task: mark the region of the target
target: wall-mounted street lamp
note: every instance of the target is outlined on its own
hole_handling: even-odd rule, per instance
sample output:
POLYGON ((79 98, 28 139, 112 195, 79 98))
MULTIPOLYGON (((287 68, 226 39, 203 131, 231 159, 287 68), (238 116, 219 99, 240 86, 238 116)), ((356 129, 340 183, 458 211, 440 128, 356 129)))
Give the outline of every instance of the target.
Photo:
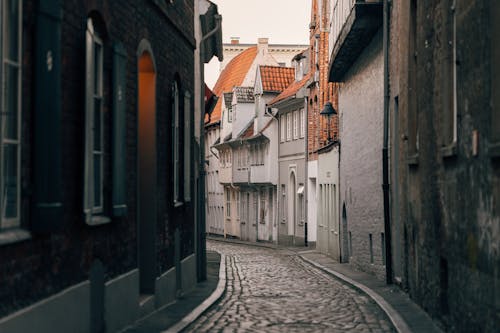
POLYGON ((327 122, 328 130, 328 142, 331 142, 330 129, 330 117, 333 115, 337 114, 337 112, 333 107, 332 103, 330 102, 326 102, 323 109, 320 113, 320 115, 328 117, 327 118, 328 124, 327 122))

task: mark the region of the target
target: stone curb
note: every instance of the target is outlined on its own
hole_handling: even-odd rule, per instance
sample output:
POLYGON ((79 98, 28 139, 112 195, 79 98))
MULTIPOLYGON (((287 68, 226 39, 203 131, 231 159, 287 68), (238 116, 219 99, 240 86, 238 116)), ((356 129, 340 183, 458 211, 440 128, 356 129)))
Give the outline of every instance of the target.
POLYGON ((206 239, 208 240, 220 242, 225 243, 243 245, 258 247, 261 247, 273 249, 278 249, 279 247, 280 246, 273 244, 275 243, 264 243, 256 242, 242 241, 237 239, 223 238, 207 236, 206 239))
POLYGON ((211 306, 221 298, 224 293, 226 289, 226 259, 225 255, 218 253, 221 255, 219 271, 219 280, 216 288, 209 297, 183 318, 177 323, 168 329, 160 333, 175 333, 180 332, 197 319, 211 306))
POLYGON ((301 259, 315 267, 345 282, 364 293, 374 300, 377 304, 385 313, 391 322, 398 333, 403 333, 412 332, 411 330, 405 321, 395 309, 383 298, 377 293, 371 289, 360 283, 338 272, 334 271, 319 264, 299 254, 298 255, 301 259))

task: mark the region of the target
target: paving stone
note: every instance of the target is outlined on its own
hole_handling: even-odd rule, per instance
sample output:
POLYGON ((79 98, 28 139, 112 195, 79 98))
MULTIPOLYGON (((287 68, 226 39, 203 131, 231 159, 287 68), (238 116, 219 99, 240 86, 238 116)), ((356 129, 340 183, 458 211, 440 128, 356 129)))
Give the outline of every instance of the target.
POLYGON ((395 331, 382 310, 364 295, 303 261, 290 251, 208 241, 207 249, 218 251, 226 256, 227 284, 228 288, 219 303, 187 328, 184 332, 372 332, 390 332, 395 331))

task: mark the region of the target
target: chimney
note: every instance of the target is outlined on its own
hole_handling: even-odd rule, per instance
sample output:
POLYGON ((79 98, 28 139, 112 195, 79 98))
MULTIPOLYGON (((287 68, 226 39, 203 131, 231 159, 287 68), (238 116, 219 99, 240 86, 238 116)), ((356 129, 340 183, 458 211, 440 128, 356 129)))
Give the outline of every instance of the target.
POLYGON ((229 43, 234 44, 239 44, 239 39, 241 38, 237 37, 230 37, 231 42, 229 43))
POLYGON ((268 38, 258 38, 258 52, 262 52, 262 54, 267 53, 268 47, 268 38))

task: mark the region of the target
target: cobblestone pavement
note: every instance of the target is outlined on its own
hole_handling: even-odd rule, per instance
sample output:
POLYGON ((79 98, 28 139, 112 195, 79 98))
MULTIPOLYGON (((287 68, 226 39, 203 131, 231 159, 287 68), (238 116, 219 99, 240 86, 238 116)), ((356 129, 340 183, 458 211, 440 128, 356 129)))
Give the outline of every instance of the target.
POLYGON ((380 308, 368 297, 304 262, 292 251, 284 249, 272 249, 222 243, 208 241, 207 249, 216 250, 226 256, 227 290, 222 299, 187 328, 186 332, 392 332, 392 326, 380 308))

